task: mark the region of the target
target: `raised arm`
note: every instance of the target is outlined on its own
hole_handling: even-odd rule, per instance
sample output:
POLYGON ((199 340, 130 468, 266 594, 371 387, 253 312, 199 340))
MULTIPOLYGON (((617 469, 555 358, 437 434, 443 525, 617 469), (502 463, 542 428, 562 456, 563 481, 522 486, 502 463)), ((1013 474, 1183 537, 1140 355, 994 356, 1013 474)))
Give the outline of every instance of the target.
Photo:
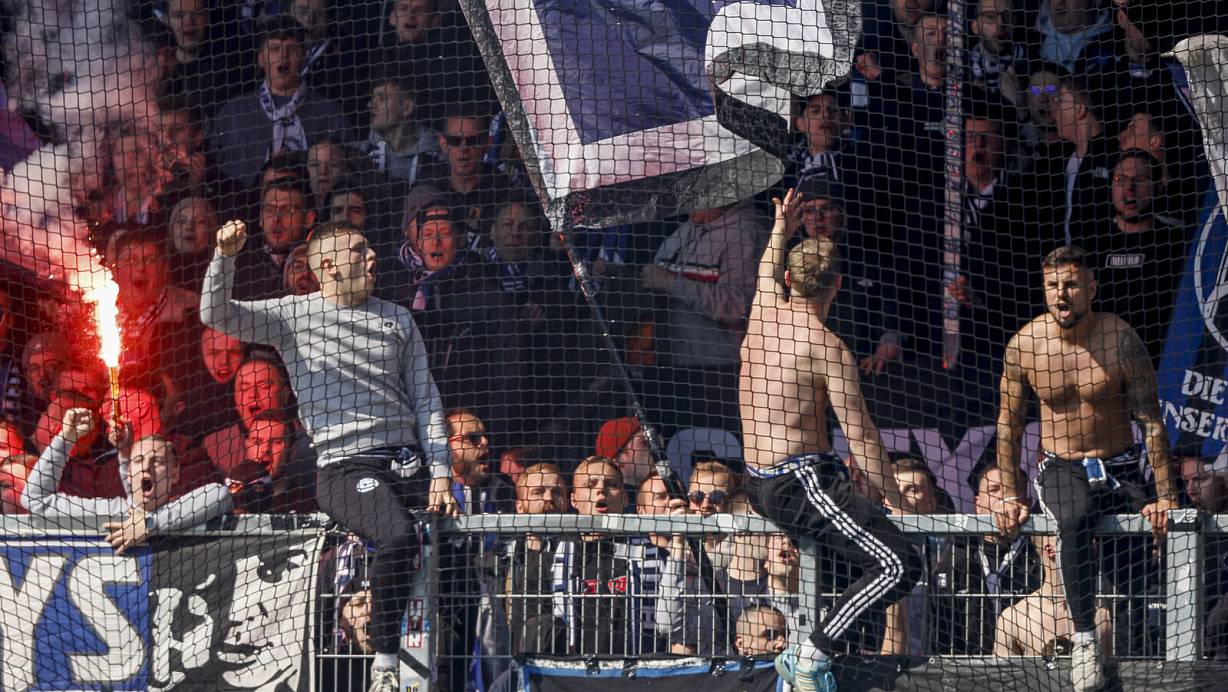
POLYGON ((43 451, 36 465, 29 475, 22 497, 23 504, 33 515, 55 517, 102 518, 121 515, 127 510, 127 501, 120 499, 107 499, 85 498, 57 492, 61 477, 70 457, 71 451, 79 439, 90 432, 93 427, 92 415, 87 409, 71 409, 65 413, 61 430, 43 451))
POLYGON ((814 347, 826 353, 816 353, 811 361, 830 370, 825 374, 831 406, 849 443, 850 451, 860 464, 868 480, 893 507, 900 507, 901 502, 894 474, 888 472, 889 461, 878 430, 870 415, 860 389, 859 373, 855 360, 845 345, 833 336, 834 343, 819 344, 814 347))
POLYGON ((235 258, 246 242, 247 237, 244 222, 232 220, 226 222, 217 232, 217 248, 202 285, 200 312, 200 319, 205 325, 245 342, 272 345, 282 336, 281 309, 281 300, 243 302, 232 299, 233 285, 236 271, 235 258))
POLYGON ((1026 420, 1028 399, 1027 386, 1021 360, 1020 335, 1016 334, 1007 345, 1004 355, 1003 374, 1000 383, 1000 402, 996 433, 996 464, 1000 472, 1003 497, 996 506, 995 519, 999 529, 1005 536, 1013 536, 1028 518, 1029 511, 1017 485, 1019 474, 1018 458, 1026 420))
POLYGON ((796 230, 800 211, 801 194, 790 188, 786 193, 784 199, 773 198, 775 209, 775 218, 766 248, 758 264, 756 290, 753 305, 758 306, 770 306, 786 298, 786 288, 784 284, 786 249, 789 239, 796 230))
POLYGON ((1177 507, 1177 497, 1171 474, 1171 453, 1159 402, 1156 377, 1147 349, 1134 331, 1122 321, 1118 333, 1118 356, 1126 375, 1126 390, 1132 414, 1142 428, 1149 461, 1152 468, 1157 499, 1143 508, 1142 513, 1151 522, 1157 542, 1164 539, 1167 528, 1167 511, 1177 507))

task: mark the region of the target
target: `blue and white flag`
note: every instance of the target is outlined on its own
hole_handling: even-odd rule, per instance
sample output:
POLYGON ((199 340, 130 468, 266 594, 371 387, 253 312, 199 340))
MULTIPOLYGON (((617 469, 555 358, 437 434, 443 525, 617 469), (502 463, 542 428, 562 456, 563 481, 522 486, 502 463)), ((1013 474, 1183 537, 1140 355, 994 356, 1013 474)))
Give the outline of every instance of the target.
POLYGON ((1205 155, 1215 185, 1204 202, 1198 236, 1191 242, 1185 276, 1178 294, 1158 376, 1160 399, 1171 442, 1177 448, 1214 458, 1217 471, 1228 470, 1228 277, 1228 224, 1225 215, 1228 205, 1228 112, 1222 107, 1228 87, 1228 36, 1202 35, 1181 40, 1173 49, 1173 55, 1180 61, 1188 77, 1189 95, 1200 125, 1205 155))
POLYGON ((729 203, 752 195, 776 182, 784 170, 777 144, 786 140, 792 93, 812 94, 847 74, 861 30, 860 5, 849 0, 767 0, 752 2, 677 0, 462 0, 462 5, 535 186, 555 218, 569 224, 599 226, 638 221, 729 203))

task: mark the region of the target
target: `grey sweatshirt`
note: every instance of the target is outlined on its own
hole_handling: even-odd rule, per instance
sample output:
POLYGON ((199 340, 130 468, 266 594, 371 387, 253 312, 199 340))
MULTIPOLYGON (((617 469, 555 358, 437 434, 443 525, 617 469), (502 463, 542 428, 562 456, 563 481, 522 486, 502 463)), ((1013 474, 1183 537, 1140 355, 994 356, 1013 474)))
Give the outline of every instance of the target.
POLYGON ((216 252, 203 283, 200 317, 204 324, 247 343, 260 343, 276 348, 288 370, 301 417, 318 455, 319 467, 378 448, 421 445, 435 479, 451 475, 443 403, 429 368, 426 347, 408 309, 372 296, 358 306, 346 307, 325 300, 320 293, 261 301, 236 301, 230 298, 235 274, 235 260, 216 252))
MULTIPOLYGON (((70 457, 71 445, 58 434, 43 452, 28 478, 22 497, 23 504, 32 514, 40 516, 93 518, 116 517, 126 514, 132 508, 129 498, 85 498, 56 492, 62 475, 70 457)), ((232 510, 231 496, 225 485, 212 483, 197 488, 147 514, 150 519, 152 533, 175 532, 203 523, 232 510)), ((120 458, 120 473, 127 489, 127 459, 120 458)))

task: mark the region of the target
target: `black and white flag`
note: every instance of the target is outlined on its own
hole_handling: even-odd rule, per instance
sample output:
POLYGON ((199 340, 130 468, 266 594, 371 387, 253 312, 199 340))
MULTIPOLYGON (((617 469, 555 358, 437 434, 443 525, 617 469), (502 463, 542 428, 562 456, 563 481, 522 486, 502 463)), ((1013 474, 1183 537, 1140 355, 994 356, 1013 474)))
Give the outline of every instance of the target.
POLYGON ((149 614, 153 645, 149 690, 258 690, 280 692, 309 689, 313 647, 310 630, 317 594, 317 567, 323 533, 314 531, 259 536, 194 540, 154 556, 150 576, 149 614))

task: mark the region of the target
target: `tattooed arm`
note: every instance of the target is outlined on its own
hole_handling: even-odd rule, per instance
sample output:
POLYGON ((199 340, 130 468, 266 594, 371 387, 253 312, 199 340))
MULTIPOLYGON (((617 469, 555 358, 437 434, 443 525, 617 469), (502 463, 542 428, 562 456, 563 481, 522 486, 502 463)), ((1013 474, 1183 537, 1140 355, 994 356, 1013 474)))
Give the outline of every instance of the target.
POLYGON ((1177 507, 1176 494, 1171 475, 1169 444, 1159 404, 1156 379, 1149 355, 1142 341, 1129 326, 1122 322, 1119 327, 1118 338, 1118 356, 1126 374, 1126 387, 1131 411, 1143 429, 1145 442, 1154 477, 1157 499, 1144 507, 1141 513, 1151 523, 1158 547, 1167 534, 1167 511, 1177 507))
POLYGON ((1149 461, 1152 466, 1157 494, 1161 498, 1177 498, 1171 476, 1169 444, 1158 398, 1156 375, 1147 349, 1134 331, 1122 322, 1118 334, 1118 356, 1127 376, 1126 389, 1131 411, 1143 430, 1149 461))
POLYGON ((1004 354, 1003 374, 1000 383, 1000 399, 996 433, 996 465, 1000 472, 1002 491, 1002 498, 993 507, 996 524, 1003 535, 1009 537, 1014 536, 1020 527, 1029 517, 1029 509, 1018 488, 1020 447, 1026 421, 1028 395, 1020 348, 1021 334, 1016 334, 1008 344, 1004 354))

